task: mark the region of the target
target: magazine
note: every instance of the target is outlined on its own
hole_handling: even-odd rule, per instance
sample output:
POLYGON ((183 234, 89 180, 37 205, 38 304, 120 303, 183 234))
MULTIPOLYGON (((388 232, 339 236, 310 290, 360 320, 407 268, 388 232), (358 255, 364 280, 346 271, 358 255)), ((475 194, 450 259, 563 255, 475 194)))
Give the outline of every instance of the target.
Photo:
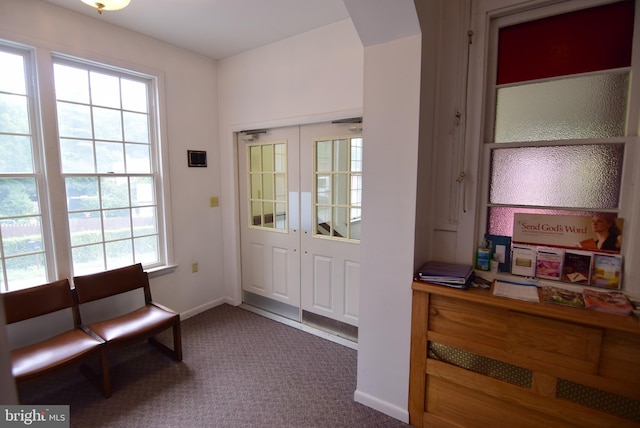
POLYGON ((597 291, 589 289, 585 289, 583 292, 584 301, 587 308, 605 312, 627 315, 633 311, 633 307, 626 295, 619 291, 597 291))
POLYGON ((611 289, 620 289, 621 287, 622 258, 620 255, 608 254, 601 254, 595 253, 594 255, 591 282, 591 286, 601 287, 611 289))
POLYGON ((587 285, 590 281, 591 267, 592 253, 584 251, 570 250, 566 250, 564 257, 563 271, 563 275, 562 277, 563 281, 578 284, 587 285))
POLYGON ((560 280, 562 276, 562 270, 564 255, 564 250, 551 248, 538 248, 536 262, 536 277, 547 279, 560 280))
POLYGON ((562 288, 550 286, 541 286, 543 299, 546 303, 555 303, 568 306, 581 308, 585 308, 585 301, 582 293, 578 291, 574 291, 562 288))

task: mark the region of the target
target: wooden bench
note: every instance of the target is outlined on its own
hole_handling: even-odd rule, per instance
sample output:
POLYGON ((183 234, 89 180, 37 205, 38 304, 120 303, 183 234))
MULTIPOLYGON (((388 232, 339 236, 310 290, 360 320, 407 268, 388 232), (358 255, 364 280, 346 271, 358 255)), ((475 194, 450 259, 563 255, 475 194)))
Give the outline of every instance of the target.
POLYGON ((7 325, 36 318, 59 311, 70 310, 70 321, 72 328, 26 346, 11 350, 12 373, 17 383, 45 374, 57 369, 75 364, 79 365, 83 374, 100 389, 105 398, 111 395, 109 375, 104 340, 84 328, 80 323, 79 313, 68 279, 63 279, 51 283, 4 293, 3 298, 7 325), (84 363, 93 359, 97 360, 102 371, 100 381, 84 363))
POLYGON ((83 314, 83 305, 90 302, 104 300, 134 290, 142 289, 144 293, 144 303, 138 308, 123 315, 86 324, 86 328, 105 340, 105 346, 109 352, 116 348, 130 345, 146 340, 177 361, 182 361, 182 352, 180 322, 179 314, 168 308, 152 301, 148 276, 139 263, 130 266, 83 276, 74 277, 75 294, 80 313, 83 314), (173 330, 173 349, 158 341, 155 336, 161 332, 170 328, 173 330))

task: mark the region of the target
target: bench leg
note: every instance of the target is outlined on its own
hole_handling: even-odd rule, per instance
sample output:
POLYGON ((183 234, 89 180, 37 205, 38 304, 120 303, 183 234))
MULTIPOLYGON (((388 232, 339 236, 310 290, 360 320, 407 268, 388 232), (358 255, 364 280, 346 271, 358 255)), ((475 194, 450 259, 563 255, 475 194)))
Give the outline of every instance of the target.
POLYGON ((182 353, 181 336, 180 323, 179 321, 173 324, 173 349, 163 343, 159 341, 154 337, 149 338, 148 342, 173 359, 179 362, 182 361, 182 353))
POLYGON ((102 346, 100 353, 100 373, 99 377, 87 364, 81 364, 80 369, 81 373, 98 389, 100 390, 105 398, 109 398, 111 395, 111 387, 106 347, 102 346))

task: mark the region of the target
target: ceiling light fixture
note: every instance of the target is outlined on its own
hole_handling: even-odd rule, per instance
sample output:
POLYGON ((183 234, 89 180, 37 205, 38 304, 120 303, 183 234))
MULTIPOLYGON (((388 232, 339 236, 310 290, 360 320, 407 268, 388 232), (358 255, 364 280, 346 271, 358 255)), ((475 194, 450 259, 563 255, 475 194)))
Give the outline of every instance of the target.
POLYGON ((130 0, 101 0, 97 1, 93 0, 80 0, 84 3, 98 9, 98 13, 101 14, 103 10, 111 11, 118 10, 125 8, 130 2, 130 0))

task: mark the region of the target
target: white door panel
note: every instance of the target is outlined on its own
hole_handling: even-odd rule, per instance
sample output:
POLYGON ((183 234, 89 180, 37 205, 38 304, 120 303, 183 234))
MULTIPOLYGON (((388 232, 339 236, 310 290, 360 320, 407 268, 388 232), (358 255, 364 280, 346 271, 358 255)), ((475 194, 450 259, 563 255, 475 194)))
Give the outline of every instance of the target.
POLYGON ((300 307, 300 271, 299 234, 297 225, 299 221, 299 204, 297 196, 299 190, 298 165, 298 127, 276 129, 260 134, 251 141, 244 141, 241 134, 238 139, 240 207, 242 270, 242 286, 243 290, 296 307, 300 307))
POLYGON ((353 137, 360 137, 349 129, 350 124, 315 124, 302 127, 300 134, 300 151, 301 165, 309 165, 309 169, 300 175, 300 188, 304 202, 302 212, 306 213, 301 236, 302 261, 301 259, 302 274, 301 303, 304 310, 355 326, 358 325, 360 268, 359 221, 354 221, 348 207, 351 200, 350 190, 351 150, 348 143, 353 137), (317 144, 323 144, 334 147, 330 155, 322 159, 322 154, 317 152, 317 144), (345 143, 345 150, 337 150, 338 142, 345 143), (332 167, 322 167, 323 162, 332 167), (323 217, 323 213, 331 213, 330 215, 323 217), (331 200, 324 201, 324 196, 331 200))

